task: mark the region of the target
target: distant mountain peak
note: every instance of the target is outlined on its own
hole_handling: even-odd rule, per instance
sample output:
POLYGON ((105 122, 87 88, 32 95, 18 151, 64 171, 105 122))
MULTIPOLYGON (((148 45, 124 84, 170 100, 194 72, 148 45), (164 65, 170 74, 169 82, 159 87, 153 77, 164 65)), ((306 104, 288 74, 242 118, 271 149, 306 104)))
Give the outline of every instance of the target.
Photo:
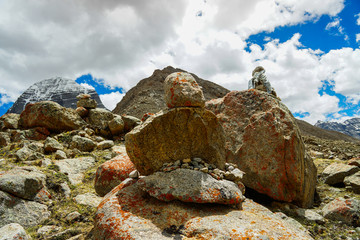
POLYGON ((355 138, 360 139, 360 118, 353 118, 345 121, 341 123, 342 122, 332 122, 328 121, 324 122, 323 121, 319 121, 314 125, 323 129, 337 131, 346 134, 355 138))
POLYGON ((70 108, 76 108, 76 103, 77 101, 76 96, 82 93, 90 94, 92 98, 96 100, 99 108, 105 108, 99 97, 97 93, 94 89, 87 88, 77 83, 73 80, 61 77, 53 77, 53 78, 42 80, 32 85, 17 99, 13 105, 6 113, 20 113, 25 109, 26 104, 31 103, 42 101, 52 101, 56 102, 65 107, 70 108))

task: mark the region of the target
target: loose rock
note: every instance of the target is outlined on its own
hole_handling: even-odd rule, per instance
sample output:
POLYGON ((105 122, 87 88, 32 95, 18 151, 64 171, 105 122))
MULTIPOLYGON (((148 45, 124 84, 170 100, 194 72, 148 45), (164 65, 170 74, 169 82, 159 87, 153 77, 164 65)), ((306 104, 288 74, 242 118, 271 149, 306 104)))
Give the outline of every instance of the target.
POLYGON ((337 221, 341 221, 345 223, 353 226, 358 227, 360 226, 360 201, 355 199, 347 199, 340 197, 339 197, 324 206, 322 210, 323 216, 326 218, 337 221))
POLYGON ((166 78, 164 82, 165 100, 166 104, 169 108, 180 107, 205 107, 205 99, 202 91, 200 86, 199 86, 194 78, 191 74, 184 72, 176 72, 171 74, 166 78))
POLYGON ((326 167, 322 173, 322 175, 324 178, 326 183, 330 185, 334 185, 343 182, 345 177, 353 174, 359 171, 360 171, 360 168, 356 166, 339 163, 334 163, 326 167))
POLYGON ((0 228, 0 240, 29 240, 31 239, 27 234, 25 230, 20 224, 16 223, 11 223, 0 228))
POLYGON ((71 184, 76 185, 81 183, 83 179, 84 175, 84 172, 95 164, 95 159, 92 157, 79 157, 81 158, 66 159, 62 160, 54 161, 54 164, 59 167, 59 171, 67 175, 71 184))

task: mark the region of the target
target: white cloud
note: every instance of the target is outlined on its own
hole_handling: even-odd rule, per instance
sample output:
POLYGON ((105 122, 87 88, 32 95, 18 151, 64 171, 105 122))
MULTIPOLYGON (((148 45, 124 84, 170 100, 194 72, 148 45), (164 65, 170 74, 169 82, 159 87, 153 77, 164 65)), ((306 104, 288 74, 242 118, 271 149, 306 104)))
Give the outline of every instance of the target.
POLYGON ((327 24, 325 29, 328 30, 330 30, 332 28, 338 28, 340 25, 340 21, 338 17, 337 19, 336 19, 332 22, 330 22, 327 24))
POLYGON ((113 92, 109 94, 105 94, 99 95, 100 98, 102 102, 107 109, 112 110, 116 107, 117 103, 121 101, 121 99, 126 95, 123 93, 121 93, 117 91, 118 92, 113 92))
POLYGON ((85 83, 81 83, 80 85, 87 89, 95 90, 95 88, 94 87, 90 85, 85 83))
MULTIPOLYGON (((318 20, 322 15, 328 15, 336 20, 328 26, 340 30, 341 20, 336 16, 344 7, 344 0, 273 0, 228 0, 225 5, 222 1, 187 0, 175 1, 158 0, 152 1, 143 0, 135 1, 103 1, 93 0, 65 1, 6 0, 0 2, 0 79, 0 88, 6 89, 6 94, 14 98, 36 81, 56 76, 61 76, 75 79, 78 75, 90 73, 96 78, 104 79, 106 85, 121 87, 127 90, 136 85, 139 80, 150 75, 155 69, 171 65, 179 67, 220 84, 232 90, 245 90, 253 68, 258 65, 263 65, 273 86, 286 105, 294 112, 309 112, 310 116, 304 119, 313 123, 317 120, 325 120, 326 114, 338 112, 338 98, 327 95, 320 96, 317 91, 322 85, 321 80, 331 79, 335 80, 335 90, 344 95, 353 103, 359 102, 359 96, 355 94, 359 87, 355 77, 359 75, 359 50, 341 49, 327 53, 306 48, 301 44, 301 34, 295 34, 289 41, 281 42, 277 39, 266 38, 267 43, 263 46, 245 42, 249 36, 264 31, 273 31, 276 27, 292 25, 318 20)), ((114 108, 123 95, 118 92, 99 96, 108 109, 114 108)))
POLYGON ((360 25, 360 13, 358 14, 356 14, 355 17, 357 17, 356 23, 358 24, 356 25, 360 25))
POLYGON ((356 42, 359 42, 360 40, 360 33, 355 35, 356 37, 356 42))

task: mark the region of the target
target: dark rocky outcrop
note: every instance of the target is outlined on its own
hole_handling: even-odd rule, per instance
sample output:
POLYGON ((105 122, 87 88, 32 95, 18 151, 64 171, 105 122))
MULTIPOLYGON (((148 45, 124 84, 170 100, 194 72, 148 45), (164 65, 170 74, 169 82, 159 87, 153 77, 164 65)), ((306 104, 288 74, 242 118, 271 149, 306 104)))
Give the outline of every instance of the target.
POLYGON ((88 89, 80 85, 73 80, 59 77, 43 80, 36 83, 31 86, 17 99, 13 105, 6 113, 16 113, 20 114, 25 108, 26 104, 31 103, 42 101, 51 101, 56 102, 62 106, 67 108, 71 108, 75 109, 76 107, 77 100, 76 96, 80 94, 85 93, 89 94, 97 103, 97 108, 105 108, 98 95, 96 91, 91 89, 88 89))

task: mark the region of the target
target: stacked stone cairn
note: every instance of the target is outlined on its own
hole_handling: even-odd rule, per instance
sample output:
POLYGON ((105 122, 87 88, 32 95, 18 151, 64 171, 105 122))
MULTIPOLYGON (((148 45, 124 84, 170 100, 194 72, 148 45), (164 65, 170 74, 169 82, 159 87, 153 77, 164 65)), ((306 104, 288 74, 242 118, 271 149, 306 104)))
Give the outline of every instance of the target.
POLYGON ((151 115, 140 125, 125 136, 128 155, 141 175, 147 175, 138 181, 140 188, 159 200, 168 201, 175 199, 186 202, 231 204, 241 209, 241 204, 244 200, 244 186, 241 182, 243 172, 239 170, 235 164, 225 163, 225 140, 223 130, 215 115, 210 111, 205 109, 205 100, 201 88, 190 73, 178 72, 169 75, 165 80, 165 100, 169 109, 161 111, 155 115, 151 115))
POLYGON ((82 118, 86 117, 88 114, 90 109, 95 109, 97 106, 97 102, 93 99, 90 98, 92 97, 88 94, 81 94, 76 97, 78 99, 76 111, 82 118))

